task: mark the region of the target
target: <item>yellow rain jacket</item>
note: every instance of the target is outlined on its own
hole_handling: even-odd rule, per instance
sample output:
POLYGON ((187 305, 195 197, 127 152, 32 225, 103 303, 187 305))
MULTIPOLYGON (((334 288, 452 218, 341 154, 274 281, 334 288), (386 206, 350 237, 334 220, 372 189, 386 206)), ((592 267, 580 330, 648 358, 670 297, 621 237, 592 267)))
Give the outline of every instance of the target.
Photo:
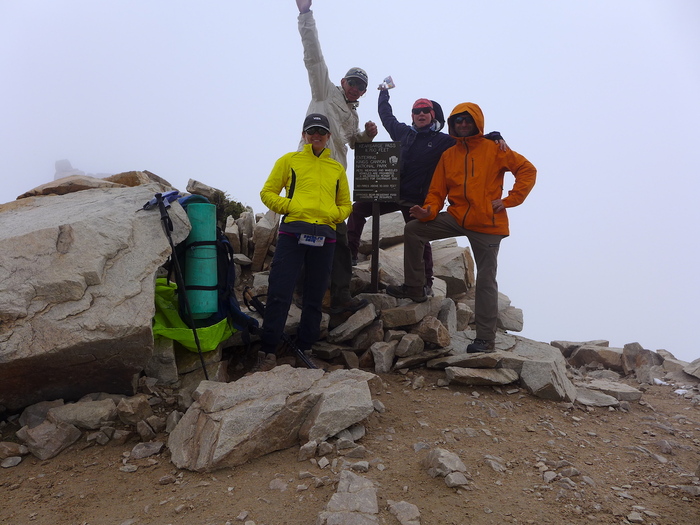
POLYGON ((341 164, 331 158, 329 149, 324 149, 319 157, 314 156, 311 144, 306 144, 302 151, 289 153, 278 159, 260 193, 261 200, 269 209, 283 215, 283 223, 300 221, 315 225, 326 225, 335 230, 336 224, 344 221, 351 214, 352 206, 346 173, 341 164), (285 196, 280 196, 281 190, 285 188, 285 196))
POLYGON ((429 204, 431 213, 423 222, 433 220, 441 210, 447 198, 449 205, 447 210, 463 228, 477 232, 506 236, 510 234, 507 212, 494 213, 491 202, 501 197, 506 208, 517 206, 523 202, 535 184, 536 176, 536 169, 525 157, 511 150, 503 152, 496 143, 483 137, 484 123, 484 116, 479 106, 473 103, 463 103, 456 106, 448 119, 450 135, 457 141, 455 145, 444 152, 435 170, 429 190, 423 206, 425 209, 429 204), (479 131, 476 135, 464 138, 456 136, 453 127, 454 116, 467 112, 473 117, 479 131), (515 178, 514 184, 507 196, 502 197, 505 172, 511 172, 515 178))

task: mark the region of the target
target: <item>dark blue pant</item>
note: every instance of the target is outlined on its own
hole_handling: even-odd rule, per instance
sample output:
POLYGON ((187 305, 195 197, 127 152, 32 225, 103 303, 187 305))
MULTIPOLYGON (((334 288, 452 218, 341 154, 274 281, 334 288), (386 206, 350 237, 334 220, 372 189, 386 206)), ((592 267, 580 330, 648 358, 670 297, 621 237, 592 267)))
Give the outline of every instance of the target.
POLYGON ((281 233, 278 237, 277 244, 270 270, 268 292, 261 338, 263 345, 262 350, 272 354, 281 340, 291 302, 296 281, 303 267, 304 273, 303 304, 301 318, 297 333, 298 339, 297 344, 301 350, 309 349, 319 339, 323 297, 328 286, 335 247, 335 243, 326 242, 321 248, 298 244, 298 239, 294 236, 281 233))

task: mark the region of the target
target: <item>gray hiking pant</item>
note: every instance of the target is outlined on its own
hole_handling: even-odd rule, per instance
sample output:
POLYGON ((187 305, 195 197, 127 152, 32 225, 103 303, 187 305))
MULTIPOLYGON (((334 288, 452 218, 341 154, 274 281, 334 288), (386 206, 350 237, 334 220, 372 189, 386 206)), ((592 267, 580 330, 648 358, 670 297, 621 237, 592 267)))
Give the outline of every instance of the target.
POLYGON ((413 287, 423 287, 425 283, 425 275, 423 253, 425 243, 435 240, 465 235, 469 240, 476 264, 477 273, 476 277, 475 310, 476 338, 493 341, 496 333, 498 310, 497 259, 500 243, 504 236, 480 233, 462 228, 448 212, 441 212, 433 221, 423 222, 416 220, 408 222, 405 227, 404 242, 404 271, 405 285, 413 287))

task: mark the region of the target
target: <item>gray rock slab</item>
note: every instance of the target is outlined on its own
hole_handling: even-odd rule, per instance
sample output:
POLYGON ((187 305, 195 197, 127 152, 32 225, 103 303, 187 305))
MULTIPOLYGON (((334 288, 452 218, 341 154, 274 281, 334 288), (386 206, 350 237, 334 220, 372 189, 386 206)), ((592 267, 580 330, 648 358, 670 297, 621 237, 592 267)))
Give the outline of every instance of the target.
POLYGON ((358 370, 339 370, 326 374, 320 369, 297 369, 284 364, 268 372, 259 372, 242 378, 234 383, 201 382, 194 394, 195 400, 172 432, 168 442, 173 462, 177 467, 198 471, 209 471, 224 467, 238 465, 271 452, 315 440, 322 441, 368 416, 374 409, 368 384, 377 377, 372 374, 358 370))
POLYGON ((472 309, 467 305, 460 302, 456 304, 456 331, 460 332, 461 331, 466 330, 474 315, 472 309))
POLYGON ((412 368, 447 354, 450 350, 446 349, 436 349, 434 350, 425 350, 421 353, 406 357, 397 359, 394 365, 394 369, 412 368))
MULTIPOLYGON (((379 247, 383 249, 403 242, 405 224, 405 220, 402 213, 398 212, 379 215, 379 247)), ((365 254, 370 254, 372 250, 372 230, 373 218, 369 217, 363 229, 360 241, 359 252, 365 254)))
POLYGON ((445 371, 447 379, 452 383, 471 385, 503 385, 512 383, 518 380, 518 373, 512 370, 503 368, 499 369, 483 369, 452 367, 446 367, 445 371))
POLYGON ((592 390, 581 386, 577 386, 576 402, 586 406, 599 407, 610 407, 608 406, 616 407, 620 404, 619 400, 614 397, 597 390, 592 390))
POLYGON ((370 347, 370 351, 374 359, 376 373, 386 373, 390 372, 392 368, 396 350, 398 343, 397 341, 385 342, 384 341, 375 343, 370 347))
POLYGON ((61 421, 65 423, 70 424, 82 429, 89 429, 94 430, 98 429, 106 423, 117 420, 117 406, 111 398, 99 401, 85 401, 77 403, 72 403, 53 408, 48 411, 47 417, 52 421, 61 421))
POLYGON ((370 303, 365 307, 354 313, 346 321, 329 332, 327 339, 328 343, 338 343, 350 340, 359 334, 365 328, 371 325, 375 320, 377 315, 374 305, 370 303))
POLYGON ((217 194, 221 194, 225 193, 222 190, 215 188, 195 179, 189 178, 186 188, 187 192, 194 194, 201 195, 205 197, 210 201, 216 201, 218 196, 217 194))
POLYGON ((24 445, 12 442, 0 442, 0 459, 5 459, 11 457, 19 456, 23 456, 29 454, 29 449, 24 445))
POLYGON ((617 399, 620 401, 636 401, 642 398, 642 392, 639 390, 623 383, 604 380, 594 380, 586 384, 587 388, 600 391, 617 399))
POLYGON ((455 333, 458 329, 457 316, 457 307, 454 301, 450 298, 444 298, 441 308, 437 316, 438 320, 443 324, 448 331, 449 334, 455 333))
POLYGON ((559 340, 555 340, 550 342, 551 345, 555 347, 560 349, 564 357, 567 358, 577 349, 582 346, 586 345, 608 347, 610 342, 606 340, 594 340, 583 342, 576 342, 559 340))
POLYGON ((366 514, 359 512, 334 512, 322 511, 318 516, 315 525, 376 525, 379 523, 376 516, 371 514, 366 514))
POLYGON ((507 350, 508 354, 503 359, 501 366, 505 368, 510 368, 520 373, 523 363, 528 361, 555 362, 559 363, 564 369, 567 363, 558 349, 546 343, 536 341, 521 337, 498 333, 496 340, 496 350, 507 350))
POLYGON ((146 376, 157 379, 159 384, 164 385, 171 385, 177 382, 178 378, 177 362, 175 355, 174 341, 170 339, 160 337, 156 337, 154 341, 154 346, 152 354, 144 370, 146 376))
MULTIPOLYGON (((241 252, 241 236, 240 229, 233 216, 228 216, 226 222, 224 233, 231 244, 234 254, 238 254, 243 255, 241 252)), ((249 262, 251 260, 244 255, 249 262)))
POLYGON ((331 360, 341 355, 341 352, 347 350, 347 347, 341 346, 342 345, 331 344, 324 341, 319 341, 312 346, 313 354, 321 359, 327 360, 331 360))
POLYGON ((63 399, 58 399, 51 401, 42 401, 26 407, 22 412, 19 418, 19 424, 22 426, 27 426, 30 428, 37 426, 46 420, 48 412, 51 408, 63 406, 64 402, 63 399))
POLYGON ((696 378, 700 380, 700 358, 691 362, 690 364, 683 368, 683 372, 696 378))
POLYGON ((74 443, 81 437, 82 433, 78 428, 73 425, 59 421, 53 422, 47 420, 33 428, 23 427, 15 433, 19 439, 22 440, 32 454, 41 460, 48 459, 54 457, 69 446, 74 443))
POLYGON ((281 216, 269 209, 268 211, 255 225, 253 233, 254 253, 253 251, 251 267, 254 272, 264 269, 266 260, 270 246, 273 242, 277 234, 279 223, 281 216))
POLYGON ((443 369, 450 366, 454 367, 475 368, 497 368, 502 359, 506 356, 501 352, 494 352, 492 353, 464 354, 443 356, 432 360, 427 363, 428 368, 443 369))
POLYGON ((380 319, 376 319, 369 326, 365 328, 357 335, 353 339, 351 345, 354 350, 365 350, 371 347, 371 345, 384 340, 384 334, 383 323, 380 319))
POLYGON ((360 299, 365 299, 370 303, 374 305, 376 311, 378 312, 392 308, 395 308, 397 305, 397 299, 384 293, 361 293, 356 296, 360 299))
POLYGON ((397 502, 389 499, 387 502, 390 513, 398 520, 401 525, 420 525, 420 513, 419 508, 415 505, 405 501, 397 502))
POLYGON ((586 377, 592 379, 602 379, 614 381, 618 381, 621 377, 620 373, 610 370, 605 369, 601 370, 597 369, 595 370, 590 370, 585 373, 586 377))
POLYGON ((670 372, 682 372, 690 363, 670 357, 663 359, 662 367, 665 371, 670 372))
POLYGON ((498 312, 497 324, 498 328, 505 330, 517 332, 522 331, 524 324, 524 318, 522 309, 509 306, 498 312))
MULTIPOLYGON (((90 189, 69 194, 26 198, 0 206, 0 239, 4 247, 0 254, 0 342, 0 403, 11 409, 19 409, 45 399, 77 399, 87 393, 98 391, 134 394, 134 377, 142 372, 149 360, 153 346, 152 319, 154 312, 154 276, 171 251, 157 210, 140 210, 159 188, 154 185, 105 189, 90 189)), ((168 210, 174 226, 173 241, 178 244, 189 234, 189 223, 180 205, 174 202, 168 210)))
POLYGON ((531 394, 544 399, 573 402, 576 398, 576 389, 566 375, 566 370, 561 354, 556 351, 561 360, 543 361, 530 360, 523 362, 520 372, 520 382, 531 394))
POLYGON ((450 345, 450 334, 446 327, 434 316, 428 315, 423 318, 418 324, 411 329, 411 333, 417 334, 425 342, 444 349, 450 345))
POLYGON ((433 242, 433 269, 434 275, 444 281, 447 286, 447 296, 451 296, 466 292, 474 283, 474 264, 469 247, 460 247, 455 243, 433 242))
POLYGON ((29 197, 44 196, 63 195, 88 190, 124 188, 124 184, 108 181, 100 178, 77 174, 67 176, 44 184, 34 188, 17 197, 19 199, 24 199, 29 197))
POLYGON ((348 470, 344 470, 340 472, 337 491, 331 498, 326 506, 327 512, 360 512, 366 514, 378 514, 379 510, 376 489, 373 482, 348 470))
POLYGON ((467 468, 458 455, 448 450, 437 447, 430 450, 421 462, 423 467, 428 470, 429 474, 433 477, 439 476, 443 477, 453 472, 467 472, 467 468))
POLYGON ((639 367, 646 366, 657 366, 662 364, 663 358, 655 352, 643 348, 639 343, 638 342, 625 344, 623 348, 622 363, 624 373, 629 374, 635 372, 639 367))
POLYGON ((419 334, 410 333, 405 335, 400 339, 395 353, 397 357, 407 357, 421 353, 424 349, 425 343, 419 334))

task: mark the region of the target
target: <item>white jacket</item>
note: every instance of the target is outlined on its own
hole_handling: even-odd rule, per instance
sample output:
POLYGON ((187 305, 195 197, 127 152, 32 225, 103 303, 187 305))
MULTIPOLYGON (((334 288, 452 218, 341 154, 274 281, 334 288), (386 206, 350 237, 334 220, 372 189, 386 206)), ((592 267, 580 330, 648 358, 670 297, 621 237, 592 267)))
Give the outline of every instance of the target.
MULTIPOLYGON (((338 161, 343 167, 347 169, 347 145, 354 149, 355 142, 371 142, 372 138, 368 137, 365 131, 359 132, 359 119, 356 109, 360 102, 346 102, 342 87, 334 85, 331 81, 328 70, 321 49, 315 22, 312 12, 299 14, 298 25, 304 50, 304 60, 308 74, 312 98, 306 114, 319 113, 325 115, 329 120, 331 128, 331 139, 329 143, 332 158, 338 161)), ((300 151, 303 146, 303 140, 299 147, 300 151)))

